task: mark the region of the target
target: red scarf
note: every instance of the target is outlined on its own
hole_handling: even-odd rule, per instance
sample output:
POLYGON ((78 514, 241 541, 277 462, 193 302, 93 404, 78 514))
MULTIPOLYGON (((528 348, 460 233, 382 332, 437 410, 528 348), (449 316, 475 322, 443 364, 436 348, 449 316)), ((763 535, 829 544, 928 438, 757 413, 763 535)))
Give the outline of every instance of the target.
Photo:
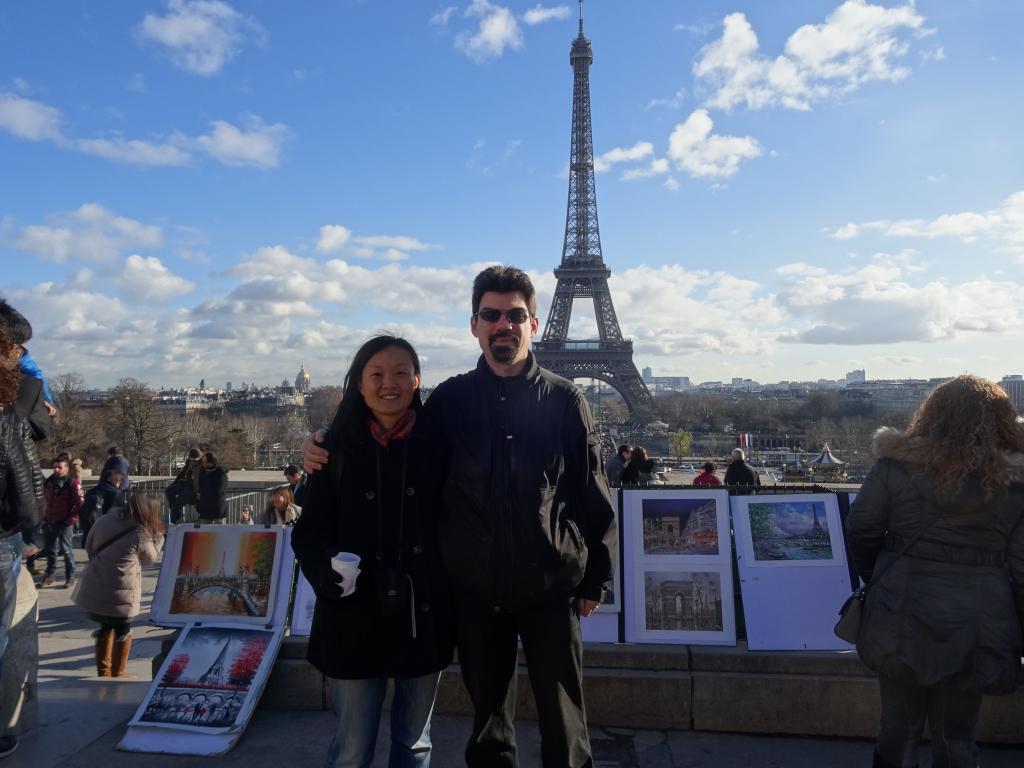
POLYGON ((409 435, 416 421, 416 411, 410 407, 391 429, 387 429, 372 417, 366 420, 373 439, 385 448, 392 439, 403 439, 409 435))

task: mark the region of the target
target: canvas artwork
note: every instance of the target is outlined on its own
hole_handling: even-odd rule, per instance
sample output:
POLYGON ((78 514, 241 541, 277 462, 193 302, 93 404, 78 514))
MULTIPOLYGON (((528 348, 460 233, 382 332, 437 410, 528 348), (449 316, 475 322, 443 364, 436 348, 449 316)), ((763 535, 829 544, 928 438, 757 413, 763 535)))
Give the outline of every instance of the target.
POLYGON ((170 531, 153 603, 152 621, 165 626, 180 626, 192 621, 229 621, 252 625, 283 624, 287 605, 287 591, 291 585, 290 575, 294 560, 281 527, 264 528, 233 526, 173 527, 170 531))
POLYGON ((850 594, 851 586, 837 496, 832 493, 737 496, 732 499, 738 570, 749 649, 755 650, 824 650, 847 649, 849 645, 835 636, 832 630, 838 608, 850 594))
POLYGON ((663 488, 622 491, 623 575, 625 594, 624 640, 628 642, 683 643, 710 645, 734 645, 736 640, 728 489, 663 488))
POLYGON ((717 571, 648 571, 644 573, 645 627, 648 631, 663 630, 698 632, 719 632, 723 630, 721 579, 717 571))
POLYGON ((308 636, 310 633, 316 601, 316 597, 311 586, 300 569, 298 572, 294 600, 291 617, 290 629, 293 636, 308 636))
POLYGON ((160 671, 159 680, 154 683, 130 724, 219 731, 235 725, 251 694, 276 631, 249 627, 191 626, 179 638, 160 671))
POLYGON ((719 551, 719 539, 716 502, 714 498, 684 497, 680 498, 646 498, 641 501, 643 524, 643 553, 650 555, 717 555, 719 551))
POLYGON ((748 504, 750 532, 755 564, 774 563, 789 563, 805 561, 833 561, 835 557, 832 533, 824 502, 820 500, 794 501, 759 501, 748 504))

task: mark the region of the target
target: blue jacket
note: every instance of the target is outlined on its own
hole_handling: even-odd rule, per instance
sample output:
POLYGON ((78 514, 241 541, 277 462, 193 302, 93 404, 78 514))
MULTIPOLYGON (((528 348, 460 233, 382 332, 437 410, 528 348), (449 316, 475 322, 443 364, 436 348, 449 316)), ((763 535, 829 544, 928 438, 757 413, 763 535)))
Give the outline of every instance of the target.
POLYGON ((40 380, 42 384, 45 401, 51 404, 57 404, 57 400, 53 396, 48 386, 46 379, 38 365, 31 356, 27 349, 22 348, 23 352, 19 364, 19 369, 24 373, 40 380))

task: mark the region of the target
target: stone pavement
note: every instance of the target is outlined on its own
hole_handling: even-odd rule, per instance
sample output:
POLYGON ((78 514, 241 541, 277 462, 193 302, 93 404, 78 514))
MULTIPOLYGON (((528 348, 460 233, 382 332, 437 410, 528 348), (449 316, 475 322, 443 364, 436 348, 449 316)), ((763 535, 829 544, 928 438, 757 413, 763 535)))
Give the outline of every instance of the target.
MULTIPOLYGON (((116 752, 116 747, 151 678, 150 659, 158 653, 161 640, 172 631, 146 624, 148 604, 136 624, 130 671, 140 676, 140 681, 117 681, 95 678, 91 633, 94 626, 70 600, 70 591, 51 587, 40 591, 40 665, 39 676, 40 728, 22 737, 20 749, 2 762, 4 768, 94 768, 187 768, 191 766, 253 768, 321 765, 333 727, 331 712, 258 710, 235 750, 215 759, 116 752)), ((596 768, 858 768, 871 764, 871 744, 861 741, 809 739, 674 731, 599 728, 592 731, 596 768)), ((469 727, 469 718, 445 715, 434 717, 435 768, 458 768, 469 727)), ((520 722, 517 728, 520 741, 520 762, 523 768, 540 767, 539 738, 535 722, 520 722)), ((981 764, 988 768, 1020 768, 1024 763, 1024 749, 983 749, 981 764)), ((375 768, 387 766, 387 722, 382 725, 375 768)), ((151 598, 158 569, 152 566, 145 572, 145 595, 151 598)), ((84 552, 78 550, 78 561, 84 563, 84 552)), ((921 765, 931 764, 926 756, 921 765)))

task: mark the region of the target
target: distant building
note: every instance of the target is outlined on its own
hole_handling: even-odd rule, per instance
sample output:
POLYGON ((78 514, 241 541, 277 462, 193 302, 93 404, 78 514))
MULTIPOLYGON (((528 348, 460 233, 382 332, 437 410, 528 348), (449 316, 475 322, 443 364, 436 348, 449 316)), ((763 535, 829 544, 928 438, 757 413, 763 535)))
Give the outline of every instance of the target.
POLYGON ((913 411, 939 385, 950 379, 946 378, 886 380, 874 380, 857 383, 848 383, 841 393, 844 400, 867 402, 875 408, 896 411, 913 411))
POLYGON ((309 375, 304 368, 304 364, 300 363, 300 368, 295 380, 295 391, 302 394, 309 393, 311 390, 310 379, 309 375))
POLYGON ((864 383, 866 380, 864 368, 859 370, 854 370, 846 373, 845 378, 845 382, 847 385, 859 383, 864 383))
POLYGON ((999 383, 1000 387, 1004 389, 1018 414, 1024 414, 1024 376, 1020 375, 1006 375, 999 383))
POLYGON ((650 391, 654 392, 683 391, 691 388, 690 378, 686 376, 654 376, 652 368, 649 366, 642 369, 642 379, 650 391))
POLYGON ((230 393, 232 390, 232 382, 227 380, 226 385, 226 392, 230 393))

